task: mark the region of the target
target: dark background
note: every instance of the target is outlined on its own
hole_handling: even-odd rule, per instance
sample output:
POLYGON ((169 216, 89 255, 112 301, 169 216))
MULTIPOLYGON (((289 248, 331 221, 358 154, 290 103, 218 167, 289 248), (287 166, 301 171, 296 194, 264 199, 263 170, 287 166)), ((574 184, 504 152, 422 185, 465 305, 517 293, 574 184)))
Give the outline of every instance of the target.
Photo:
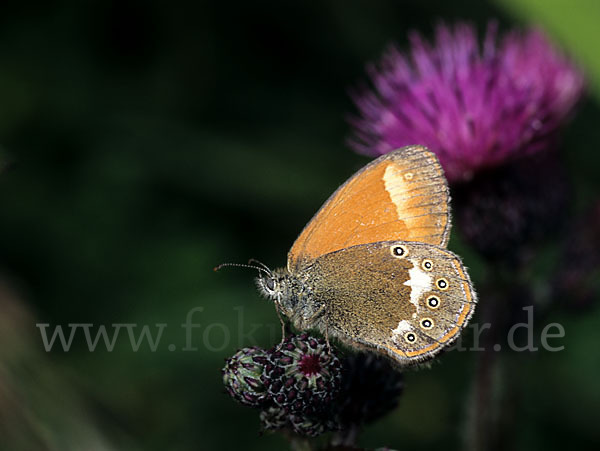
MULTIPOLYGON (((347 91, 366 80, 365 63, 376 60, 391 41, 405 47, 407 31, 415 28, 429 37, 437 21, 469 20, 482 32, 489 19, 498 19, 502 29, 534 23, 545 26, 552 39, 576 56, 588 71, 590 90, 563 141, 563 156, 575 188, 570 216, 584 210, 597 198, 600 131, 596 86, 600 86, 598 6, 592 2, 552 2, 340 1, 313 2, 218 2, 76 1, 3 4, 0 9, 0 270, 3 280, 0 343, 0 402, 5 438, 0 437, 0 449, 83 449, 81 443, 106 445, 106 449, 182 450, 203 449, 283 449, 286 441, 277 434, 258 437, 258 415, 223 395, 220 367, 238 347, 257 344, 267 347, 279 340, 279 324, 273 307, 256 294, 253 271, 233 269, 213 273, 215 264, 258 258, 271 267, 285 264, 286 253, 297 234, 331 192, 369 159, 354 154, 344 142, 351 129, 345 119, 354 109, 347 91), (156 353, 144 345, 134 353, 124 332, 112 353, 100 348, 91 354, 80 334, 69 351, 44 352, 36 322, 65 326, 69 323, 167 325, 156 353), (184 352, 185 338, 181 325, 194 307, 205 309, 194 314, 193 345, 199 350, 184 352), (251 332, 256 323, 255 343, 239 331, 251 332)), ((536 328, 536 337, 546 322, 560 322, 566 329, 565 352, 528 355, 517 368, 523 379, 515 440, 518 449, 590 448, 600 443, 597 424, 600 405, 599 309, 593 306, 581 313, 557 306, 536 328)), ((447 354, 429 369, 408 372, 406 392, 397 411, 366 429, 360 444, 372 447, 387 445, 401 449, 460 449, 475 358, 472 352, 447 354)), ((482 276, 481 261, 454 235, 449 247, 462 255, 476 284, 482 276)), ((557 245, 550 242, 547 252, 552 255, 557 245)))

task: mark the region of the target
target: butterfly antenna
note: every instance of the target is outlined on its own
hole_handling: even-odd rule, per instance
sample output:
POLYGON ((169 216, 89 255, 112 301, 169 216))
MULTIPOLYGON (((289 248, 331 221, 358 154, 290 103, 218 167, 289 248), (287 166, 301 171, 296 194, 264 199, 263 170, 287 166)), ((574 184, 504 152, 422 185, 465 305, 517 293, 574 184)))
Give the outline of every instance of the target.
POLYGON ((256 259, 252 258, 248 261, 248 264, 252 264, 252 265, 256 264, 262 267, 263 268, 270 274, 272 273, 270 268, 265 264, 256 259))
POLYGON ((270 276, 271 275, 271 271, 262 267, 252 265, 248 264, 228 263, 224 263, 212 268, 215 272, 220 270, 221 268, 226 267, 241 267, 253 269, 260 271, 258 272, 263 272, 268 275, 270 276))

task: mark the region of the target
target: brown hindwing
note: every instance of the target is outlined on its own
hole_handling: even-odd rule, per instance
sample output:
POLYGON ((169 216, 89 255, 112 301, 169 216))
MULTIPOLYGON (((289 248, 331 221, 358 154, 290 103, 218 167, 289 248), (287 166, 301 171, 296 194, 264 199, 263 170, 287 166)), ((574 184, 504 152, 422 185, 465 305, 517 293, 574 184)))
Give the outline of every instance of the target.
POLYGON ((472 315, 476 302, 476 296, 467 273, 458 257, 446 249, 429 244, 400 241, 386 241, 355 246, 319 257, 312 266, 303 271, 312 282, 311 291, 315 302, 326 305, 324 314, 316 325, 323 331, 336 336, 350 345, 375 349, 386 354, 402 365, 407 365, 429 359, 455 340, 472 315))

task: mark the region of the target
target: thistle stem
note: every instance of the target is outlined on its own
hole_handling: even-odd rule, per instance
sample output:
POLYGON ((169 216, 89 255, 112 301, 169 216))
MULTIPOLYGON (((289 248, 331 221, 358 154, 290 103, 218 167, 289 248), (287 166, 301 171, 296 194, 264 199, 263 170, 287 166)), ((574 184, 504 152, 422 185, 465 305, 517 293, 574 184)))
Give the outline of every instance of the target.
POLYGON ((514 280, 502 277, 502 271, 495 271, 496 279, 482 290, 481 295, 479 320, 482 325, 489 325, 489 329, 482 333, 480 347, 484 349, 478 352, 476 367, 467 414, 466 438, 465 448, 470 451, 491 451, 511 448, 514 426, 514 415, 516 400, 516 389, 518 382, 514 380, 514 373, 508 374, 514 357, 509 352, 503 352, 501 348, 511 326, 513 300, 511 295, 513 291, 514 280))
POLYGON ((312 451, 313 447, 309 439, 297 436, 290 436, 290 451, 312 451))

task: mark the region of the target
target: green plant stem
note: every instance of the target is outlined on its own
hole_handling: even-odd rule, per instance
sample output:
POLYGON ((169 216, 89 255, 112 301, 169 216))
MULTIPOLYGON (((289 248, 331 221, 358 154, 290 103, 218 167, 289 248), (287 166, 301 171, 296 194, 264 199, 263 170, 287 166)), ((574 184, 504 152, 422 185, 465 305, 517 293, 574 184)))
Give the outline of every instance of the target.
POLYGON ((497 349, 497 345, 504 346, 510 325, 512 304, 511 294, 514 282, 510 277, 503 277, 501 271, 495 271, 494 280, 482 289, 479 307, 479 325, 489 324, 490 328, 481 334, 479 346, 484 350, 478 351, 475 375, 469 400, 465 437, 465 448, 470 451, 490 451, 511 449, 514 427, 514 412, 516 408, 516 390, 518 383, 514 372, 508 373, 515 357, 511 353, 497 349))
POLYGON ((309 439, 301 437, 295 436, 290 436, 290 451, 313 451, 313 447, 309 439))

